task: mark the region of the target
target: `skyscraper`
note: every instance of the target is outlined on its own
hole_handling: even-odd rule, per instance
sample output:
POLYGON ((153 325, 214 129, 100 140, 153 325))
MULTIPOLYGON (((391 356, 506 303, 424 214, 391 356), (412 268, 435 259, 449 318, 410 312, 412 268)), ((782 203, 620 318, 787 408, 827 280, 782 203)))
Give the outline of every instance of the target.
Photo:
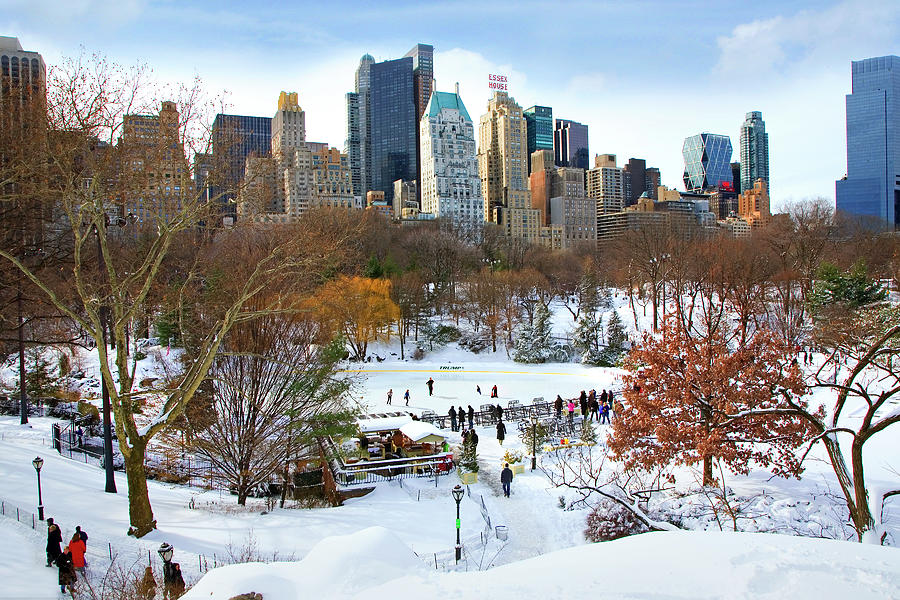
POLYGON ((403 56, 413 58, 413 91, 416 107, 416 123, 420 121, 427 108, 433 89, 433 46, 424 44, 417 44, 403 56))
POLYGON ((540 210, 531 208, 530 196, 527 186, 527 138, 525 121, 522 109, 506 92, 496 91, 488 103, 488 112, 481 117, 479 130, 478 163, 484 202, 485 220, 496 223, 503 228, 506 235, 536 242, 540 236, 540 210))
MULTIPOLYGON (((420 178, 422 165, 420 131, 419 124, 426 109, 433 91, 433 46, 424 44, 417 44, 403 56, 413 58, 413 93, 416 110, 415 118, 416 150, 416 174, 420 178)), ((420 196, 422 187, 417 181, 416 190, 420 196)))
POLYGON ((451 222, 455 227, 467 233, 474 239, 479 239, 484 219, 484 208, 477 162, 473 123, 459 95, 457 87, 456 93, 434 91, 420 124, 422 168, 421 175, 421 211, 451 222))
POLYGON ((417 180, 416 163, 417 152, 416 143, 416 106, 413 94, 413 59, 408 57, 372 64, 370 70, 370 92, 369 105, 371 124, 370 134, 371 154, 371 189, 385 192, 385 200, 391 203, 393 195, 393 182, 398 179, 417 180))
POLYGON ((761 179, 765 181, 768 190, 769 186, 768 135, 765 130, 765 124, 760 111, 753 111, 746 114, 745 120, 741 127, 740 134, 740 190, 752 190, 756 180, 761 179))
POLYGON ((375 61, 371 55, 366 54, 361 57, 359 66, 355 74, 355 91, 346 94, 347 108, 347 137, 345 143, 345 151, 349 158, 354 196, 365 198, 367 191, 371 189, 371 151, 370 140, 371 128, 369 98, 370 100, 370 70, 375 61))
POLYGON ((852 93, 846 96, 847 172, 846 178, 836 182, 836 208, 849 214, 879 218, 891 227, 897 227, 900 222, 900 56, 885 56, 852 62, 852 93))
POLYGON ((270 154, 272 118, 266 117, 220 114, 215 117, 212 129, 212 144, 213 156, 223 170, 215 189, 211 189, 209 193, 221 198, 223 210, 226 216, 235 216, 235 205, 232 201, 237 199, 239 187, 244 178, 246 159, 251 154, 262 157, 270 154))
POLYGON ((12 118, 16 110, 23 107, 31 98, 43 102, 46 86, 46 69, 45 64, 40 54, 36 52, 23 50, 18 38, 0 36, 0 127, 7 126, 8 120, 12 118))
POLYGON ((733 181, 731 167, 732 145, 729 137, 724 135, 706 133, 702 133, 686 138, 683 147, 683 156, 685 164, 684 183, 687 191, 706 191, 719 186, 731 190, 733 181))
POLYGON ((646 167, 646 159, 630 158, 624 167, 624 178, 623 182, 625 207, 637 204, 639 198, 646 193, 647 197, 658 200, 657 190, 661 182, 660 169, 653 167, 646 167))
MULTIPOLYGON (((524 116, 526 121, 527 139, 527 156, 531 157, 533 153, 539 150, 548 150, 553 151, 554 135, 554 126, 552 112, 552 108, 543 106, 533 106, 524 110, 524 116)), ((529 175, 531 172, 531 162, 529 159, 529 175)))
POLYGON ((555 161, 557 166, 579 168, 587 170, 589 166, 588 135, 588 126, 577 122, 563 119, 555 119, 554 144, 555 161))
POLYGON ((625 184, 626 174, 625 169, 616 166, 616 156, 612 154, 604 154, 595 156, 595 166, 586 172, 586 195, 596 201, 598 215, 619 212, 625 208, 625 184))

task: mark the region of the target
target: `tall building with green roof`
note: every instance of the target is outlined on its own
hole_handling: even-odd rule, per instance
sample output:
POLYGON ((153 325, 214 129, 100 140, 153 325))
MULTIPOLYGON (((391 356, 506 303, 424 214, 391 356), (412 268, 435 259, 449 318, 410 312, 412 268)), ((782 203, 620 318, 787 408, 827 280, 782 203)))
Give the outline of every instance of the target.
POLYGON ((483 201, 476 154, 476 144, 474 136, 474 125, 459 95, 458 86, 455 93, 433 91, 420 123, 421 191, 421 212, 433 214, 437 218, 453 225, 458 231, 466 233, 474 241, 480 239, 484 218, 483 201))

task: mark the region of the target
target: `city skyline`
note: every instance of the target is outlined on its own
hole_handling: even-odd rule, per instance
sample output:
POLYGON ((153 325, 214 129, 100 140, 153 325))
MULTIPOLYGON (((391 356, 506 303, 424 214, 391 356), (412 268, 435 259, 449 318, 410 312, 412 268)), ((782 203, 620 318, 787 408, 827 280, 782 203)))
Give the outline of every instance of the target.
POLYGON ((709 33, 704 36, 684 36, 687 27, 696 32, 696 4, 644 2, 626 6, 562 3, 555 9, 575 17, 550 24, 526 3, 457 4, 450 18, 438 18, 442 8, 403 2, 341 8, 310 3, 290 6, 264 2, 245 12, 203 2, 189 3, 124 1, 113 5, 87 0, 61 6, 43 1, 0 0, 0 35, 17 36, 26 50, 40 52, 50 68, 66 56, 97 52, 126 65, 143 59, 161 82, 187 82, 198 73, 211 97, 229 89, 227 113, 272 117, 272 97, 282 90, 296 91, 307 116, 308 139, 343 148, 346 124, 345 92, 354 88, 353 77, 361 56, 368 52, 378 61, 397 58, 417 43, 433 44, 436 89, 451 89, 459 80, 461 96, 475 118, 484 112, 489 98, 488 73, 507 75, 510 94, 523 106, 551 106, 555 117, 588 124, 590 155, 606 153, 643 158, 661 170, 663 184, 681 189, 683 139, 699 131, 727 134, 736 147, 745 113, 762 110, 770 135, 770 167, 775 209, 786 201, 818 196, 834 201, 834 181, 846 173, 844 96, 850 91, 850 60, 897 53, 895 30, 900 18, 900 6, 885 2, 792 3, 789 9, 766 1, 748 7, 736 2, 704 8, 701 21, 709 33), (547 45, 540 41, 542 29, 568 43, 547 45), (601 26, 615 18, 616 28, 601 26))

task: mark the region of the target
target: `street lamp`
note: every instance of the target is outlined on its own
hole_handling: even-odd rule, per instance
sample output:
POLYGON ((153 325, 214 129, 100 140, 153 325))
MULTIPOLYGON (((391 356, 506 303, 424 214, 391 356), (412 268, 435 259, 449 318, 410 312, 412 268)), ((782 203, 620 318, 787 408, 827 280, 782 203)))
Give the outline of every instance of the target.
MULTIPOLYGON (((112 431, 111 408, 107 383, 101 370, 100 375, 103 416, 104 450, 103 458, 106 478, 105 493, 117 493, 114 475, 114 470, 112 444, 112 431)), ((99 229, 94 225, 97 243, 99 277, 106 282, 107 274, 105 258, 103 253, 99 229)), ((101 339, 105 354, 107 350, 107 330, 108 308, 104 302, 100 307, 101 339)), ((104 214, 104 229, 114 224, 122 229, 129 223, 126 219, 119 217, 113 221, 108 214, 104 214)))
POLYGON ((457 484, 451 491, 452 496, 456 503, 456 535, 455 558, 457 564, 461 557, 460 526, 460 504, 464 495, 464 491, 461 485, 457 484))
POLYGON ((40 477, 40 472, 44 462, 43 458, 39 457, 34 458, 32 462, 37 474, 38 494, 38 516, 39 520, 44 521, 44 508, 42 502, 41 486, 40 477))
POLYGON ((171 586, 174 582, 174 567, 172 561, 174 551, 174 547, 167 543, 164 543, 159 547, 158 552, 163 561, 164 589, 165 587, 164 597, 168 598, 171 586))
POLYGON ((533 472, 536 468, 536 441, 537 433, 538 417, 533 411, 530 416, 532 427, 532 462, 531 469, 533 472))

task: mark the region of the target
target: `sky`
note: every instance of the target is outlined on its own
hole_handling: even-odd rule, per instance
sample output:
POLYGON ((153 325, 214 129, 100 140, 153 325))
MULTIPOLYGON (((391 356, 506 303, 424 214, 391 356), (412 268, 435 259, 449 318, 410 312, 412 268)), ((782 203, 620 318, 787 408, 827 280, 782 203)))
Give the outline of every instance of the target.
POLYGON ((345 93, 353 90, 354 72, 363 53, 371 53, 377 61, 399 58, 417 43, 433 44, 436 90, 451 92, 459 81, 461 97, 475 121, 487 109, 489 73, 507 75, 510 95, 524 108, 534 105, 552 106, 555 116, 588 124, 590 153, 616 153, 620 166, 635 156, 661 169, 663 184, 683 190, 683 138, 703 131, 730 135, 736 161, 739 157, 739 130, 747 111, 762 110, 770 142, 770 171, 773 208, 814 196, 834 200, 834 181, 846 173, 844 96, 850 92, 850 60, 900 53, 900 2, 889 0, 715 2, 636 0, 625 2, 468 1, 272 2, 265 0, 249 3, 197 0, 0 0, 0 35, 19 37, 24 49, 40 52, 50 68, 64 57, 98 52, 123 65, 145 62, 161 82, 187 82, 199 75, 209 96, 223 96, 230 114, 273 116, 280 91, 296 91, 306 115, 307 139, 343 148, 346 128, 345 93))

